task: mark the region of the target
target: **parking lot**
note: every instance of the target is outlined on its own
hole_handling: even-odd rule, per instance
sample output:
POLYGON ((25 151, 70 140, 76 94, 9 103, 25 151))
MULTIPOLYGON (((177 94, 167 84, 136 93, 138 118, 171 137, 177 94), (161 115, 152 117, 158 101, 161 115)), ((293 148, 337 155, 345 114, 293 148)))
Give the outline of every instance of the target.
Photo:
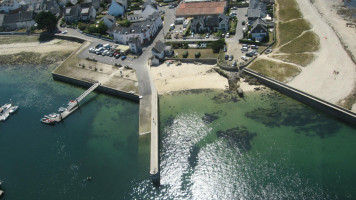
POLYGON ((94 59, 102 63, 113 65, 117 64, 117 65, 121 64, 123 66, 127 66, 132 67, 132 63, 131 61, 135 58, 131 55, 126 55, 124 59, 123 54, 118 54, 120 55, 115 57, 114 53, 115 51, 114 50, 117 46, 117 44, 111 43, 109 42, 105 44, 101 43, 94 42, 86 48, 80 53, 78 57, 84 59, 94 59), (93 52, 89 52, 90 49, 94 49, 98 50, 99 48, 103 48, 103 50, 99 53, 96 52, 98 51, 93 52), (108 44, 112 47, 110 48, 111 49, 102 47, 96 48, 94 48, 102 45, 105 46, 103 45, 108 44), (106 51, 105 50, 113 52, 110 56, 110 54, 104 54, 102 53, 106 51))

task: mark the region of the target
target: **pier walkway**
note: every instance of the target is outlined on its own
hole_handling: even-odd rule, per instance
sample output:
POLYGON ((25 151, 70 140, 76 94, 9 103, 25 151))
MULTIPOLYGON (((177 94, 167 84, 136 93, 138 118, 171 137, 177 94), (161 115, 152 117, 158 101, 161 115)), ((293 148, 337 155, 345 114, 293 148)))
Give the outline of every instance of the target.
POLYGON ((65 110, 57 116, 56 117, 52 117, 46 116, 46 117, 54 120, 57 122, 59 122, 65 118, 73 112, 79 107, 79 102, 81 101, 88 95, 92 92, 98 87, 101 85, 98 81, 97 83, 94 84, 74 101, 71 101, 65 110))

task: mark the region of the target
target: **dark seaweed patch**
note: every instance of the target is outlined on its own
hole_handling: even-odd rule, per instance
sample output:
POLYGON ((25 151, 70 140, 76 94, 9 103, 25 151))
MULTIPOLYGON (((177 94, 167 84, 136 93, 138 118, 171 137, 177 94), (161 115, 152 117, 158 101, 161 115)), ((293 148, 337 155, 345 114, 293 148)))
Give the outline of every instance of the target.
POLYGON ((336 120, 332 120, 328 119, 326 115, 317 111, 311 109, 307 109, 307 107, 294 101, 289 101, 273 93, 262 95, 261 98, 267 102, 270 102, 270 108, 258 108, 250 112, 245 113, 245 116, 256 121, 264 124, 269 127, 280 127, 281 125, 295 127, 296 132, 300 134, 304 134, 307 136, 318 136, 322 138, 333 135, 335 133, 340 129, 341 125, 336 120))
POLYGON ((229 144, 233 146, 237 146, 240 149, 247 151, 251 149, 251 144, 250 142, 257 134, 253 132, 249 132, 246 128, 246 127, 241 126, 243 127, 236 127, 222 131, 217 131, 217 137, 220 138, 224 138, 229 144))
POLYGON ((197 164, 198 159, 197 161, 198 155, 199 153, 201 148, 195 145, 196 146, 192 146, 194 147, 190 149, 190 155, 188 159, 189 165, 193 168, 195 168, 197 164))

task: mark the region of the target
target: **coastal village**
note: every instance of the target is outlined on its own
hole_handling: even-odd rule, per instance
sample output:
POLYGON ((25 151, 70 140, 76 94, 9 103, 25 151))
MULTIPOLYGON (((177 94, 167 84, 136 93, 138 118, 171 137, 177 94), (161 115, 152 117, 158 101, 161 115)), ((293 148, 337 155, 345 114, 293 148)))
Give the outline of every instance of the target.
MULTIPOLYGON (((324 1, 284 0, 215 1, 205 0, 135 0, 0 0, 0 40, 16 38, 12 43, 0 43, 0 58, 5 65, 19 62, 20 55, 13 57, 8 56, 32 51, 47 55, 28 59, 52 62, 59 65, 52 73, 53 79, 84 87, 89 89, 81 96, 73 100, 68 99, 68 105, 59 109, 57 113, 46 115, 40 122, 53 125, 63 120, 61 112, 67 117, 79 107, 79 101, 95 90, 136 101, 140 106, 139 135, 150 134, 151 147, 150 173, 154 182, 159 182, 159 125, 158 102, 159 96, 176 91, 199 89, 217 89, 231 91, 234 99, 241 99, 250 92, 263 90, 269 87, 349 123, 356 122, 356 45, 354 41, 356 37, 356 23, 335 12, 326 17, 327 5, 320 6, 324 1), (54 16, 57 22, 50 31, 43 27, 39 19, 43 13, 54 16), (59 61, 50 57, 60 51, 67 51, 59 61), (23 38, 31 42, 15 42, 23 38), (312 4, 318 5, 316 9, 312 4)), ((0 120, 4 121, 19 108, 1 101, 0 120)))

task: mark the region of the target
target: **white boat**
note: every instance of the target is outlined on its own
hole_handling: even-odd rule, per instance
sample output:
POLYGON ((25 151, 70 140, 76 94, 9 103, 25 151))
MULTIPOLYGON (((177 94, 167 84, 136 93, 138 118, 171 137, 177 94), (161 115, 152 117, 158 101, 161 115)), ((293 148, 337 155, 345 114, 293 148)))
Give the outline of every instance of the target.
POLYGON ((9 113, 11 114, 17 111, 18 110, 18 106, 12 106, 10 109, 9 113))
POLYGON ((61 107, 58 109, 58 112, 64 112, 66 109, 67 108, 61 107))
POLYGON ((9 104, 6 104, 2 106, 0 110, 2 110, 0 112, 3 113, 4 113, 13 105, 9 104))
POLYGON ((56 118, 58 115, 59 114, 53 113, 52 113, 48 115, 50 118, 56 118))
POLYGON ((9 118, 9 114, 7 113, 4 114, 0 116, 0 121, 4 121, 7 120, 8 116, 9 118))

